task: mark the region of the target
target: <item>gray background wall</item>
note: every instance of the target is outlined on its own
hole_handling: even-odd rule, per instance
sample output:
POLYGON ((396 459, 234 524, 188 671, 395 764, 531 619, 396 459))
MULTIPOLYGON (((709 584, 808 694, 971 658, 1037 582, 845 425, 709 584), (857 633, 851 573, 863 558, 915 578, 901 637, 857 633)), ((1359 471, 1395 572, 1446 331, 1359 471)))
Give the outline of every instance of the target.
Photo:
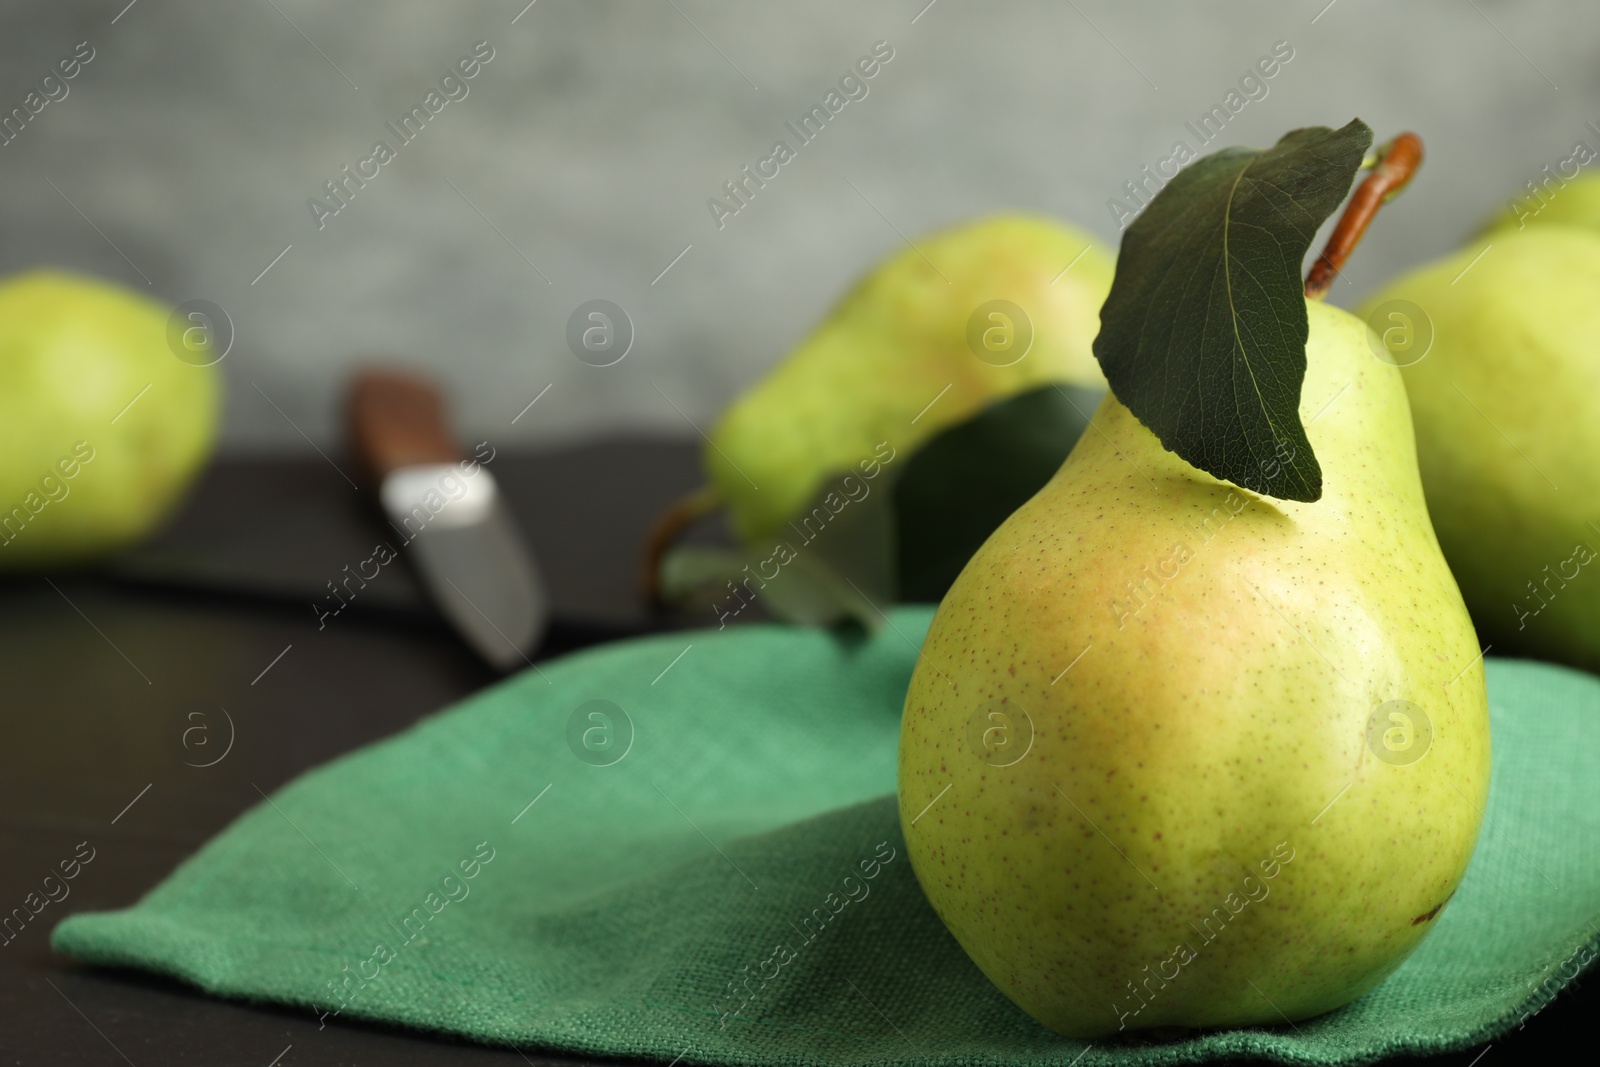
POLYGON ((862 194, 907 235, 1003 208, 1041 210, 1084 225, 1112 244, 1119 233, 1104 202, 1146 163, 1152 164, 1279 39, 1296 55, 1217 142, 1265 145, 1292 127, 1366 119, 1381 139, 1407 127, 1424 135, 1429 160, 1411 189, 1377 224, 1331 299, 1348 306, 1390 274, 1450 249, 1542 166, 1563 159, 1600 113, 1600 8, 1588 3, 1373 3, 1360 0, 1178 4, 921 1, 754 4, 540 1, 448 2, 232 2, 11 0, 0 13, 0 110, 8 111, 80 40, 97 51, 85 71, 0 154, 0 270, 51 264, 101 274, 175 302, 202 297, 225 307, 236 324, 225 441, 234 450, 308 447, 252 382, 318 443, 336 438, 338 393, 352 364, 375 352, 431 368, 446 380, 465 429, 500 442, 546 442, 626 431, 693 432, 666 398, 701 425, 783 353, 862 270, 903 244, 862 194), (878 39, 891 43, 896 57, 811 145, 720 232, 704 202, 745 163, 753 164, 878 39), (496 57, 440 115, 319 232, 305 203, 345 164, 354 165, 395 120, 481 39, 496 57), (578 362, 563 339, 569 313, 595 296, 625 307, 638 333, 628 358, 603 370, 578 362), (550 392, 513 427, 510 420, 548 384, 550 392))

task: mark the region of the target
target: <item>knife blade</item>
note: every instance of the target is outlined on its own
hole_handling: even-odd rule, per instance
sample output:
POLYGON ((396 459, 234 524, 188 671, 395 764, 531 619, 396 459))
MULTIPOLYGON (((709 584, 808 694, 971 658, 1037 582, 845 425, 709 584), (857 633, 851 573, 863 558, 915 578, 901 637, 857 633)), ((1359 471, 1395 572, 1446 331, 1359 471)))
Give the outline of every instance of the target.
POLYGON ((484 445, 469 458, 450 431, 443 394, 431 380, 416 374, 371 368, 358 374, 350 386, 348 413, 352 443, 363 468, 378 482, 378 503, 401 542, 400 551, 409 560, 437 608, 469 646, 496 669, 504 671, 528 664, 544 633, 549 615, 548 596, 535 557, 512 519, 500 489, 486 464, 494 458, 483 454, 484 445))

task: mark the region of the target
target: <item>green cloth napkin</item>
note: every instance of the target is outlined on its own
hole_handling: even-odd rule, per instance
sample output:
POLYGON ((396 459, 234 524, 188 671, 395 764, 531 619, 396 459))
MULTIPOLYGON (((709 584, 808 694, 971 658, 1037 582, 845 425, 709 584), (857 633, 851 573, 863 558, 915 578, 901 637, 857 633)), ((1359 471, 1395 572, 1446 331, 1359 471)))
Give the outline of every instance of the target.
POLYGON ((1593 956, 1600 930, 1600 680, 1528 661, 1489 663, 1495 767, 1486 827, 1466 882, 1418 952, 1380 988, 1344 1010, 1292 1027, 1215 1032, 1171 1043, 1081 1043, 1050 1033, 1015 1007, 975 969, 923 899, 904 851, 893 796, 898 713, 930 612, 902 608, 874 638, 843 638, 818 630, 762 626, 625 641, 530 670, 401 734, 301 776, 238 820, 131 909, 69 917, 53 934, 56 948, 86 961, 166 972, 220 995, 286 1002, 334 1020, 334 1012, 543 1049, 694 1064, 961 1065, 1178 1064, 1249 1053, 1308 1065, 1360 1063, 1396 1051, 1437 1052, 1491 1040, 1543 1005, 1593 956))

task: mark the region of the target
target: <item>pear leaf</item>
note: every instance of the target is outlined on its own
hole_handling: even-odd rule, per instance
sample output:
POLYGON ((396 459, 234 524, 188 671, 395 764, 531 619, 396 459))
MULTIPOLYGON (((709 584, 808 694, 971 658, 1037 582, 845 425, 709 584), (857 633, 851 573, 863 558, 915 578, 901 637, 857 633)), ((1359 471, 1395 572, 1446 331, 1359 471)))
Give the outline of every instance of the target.
POLYGON ((946 427, 870 483, 854 471, 827 478, 808 509, 799 513, 773 540, 731 548, 682 543, 665 554, 658 574, 662 598, 694 612, 712 610, 720 624, 764 616, 811 626, 855 621, 870 632, 881 626, 880 607, 897 602, 937 602, 994 529, 1049 481, 1085 431, 1105 389, 1064 382, 1053 382, 997 400, 965 421, 946 427), (759 609, 745 616, 744 607, 759 604, 759 609))
POLYGON ((1101 311, 1102 328, 1092 347, 1115 394, 1170 450, 1197 468, 1249 490, 1280 499, 1315 501, 1321 496, 1321 471, 1298 415, 1309 326, 1301 275, 1302 262, 1319 226, 1343 201, 1372 141, 1372 130, 1358 118, 1342 128, 1310 127, 1289 132, 1271 149, 1228 148, 1198 159, 1168 182, 1124 233, 1111 291, 1101 311))
POLYGON ((742 548, 734 549, 688 544, 673 548, 663 557, 660 573, 660 589, 663 600, 691 613, 709 610, 721 629, 731 622, 774 618, 802 625, 829 626, 848 621, 858 622, 868 633, 877 631, 883 619, 871 600, 831 564, 817 555, 795 557, 769 579, 764 576, 774 560, 765 553, 742 548), (760 607, 745 617, 744 610, 754 604, 760 607))
POLYGON ((938 602, 971 557, 998 526, 1050 480, 1082 435, 1106 390, 1055 381, 999 400, 965 421, 942 430, 907 460, 893 485, 897 581, 901 602, 938 602))
POLYGON ((888 501, 888 475, 880 473, 878 482, 854 471, 833 474, 814 494, 808 506, 770 538, 732 548, 710 548, 694 544, 681 544, 663 556, 658 576, 662 598, 695 611, 709 605, 721 626, 743 613, 747 606, 760 605, 747 619, 761 615, 806 625, 830 625, 853 620, 872 633, 884 620, 880 606, 895 603, 893 564, 892 515, 888 501))

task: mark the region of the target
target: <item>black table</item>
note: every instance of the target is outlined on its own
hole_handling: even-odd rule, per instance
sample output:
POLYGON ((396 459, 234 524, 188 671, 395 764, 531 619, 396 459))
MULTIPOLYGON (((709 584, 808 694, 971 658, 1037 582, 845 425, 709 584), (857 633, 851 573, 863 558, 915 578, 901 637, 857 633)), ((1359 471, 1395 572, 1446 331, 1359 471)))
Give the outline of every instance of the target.
MULTIPOLYGON (((302 771, 408 725, 492 681, 494 676, 437 620, 408 571, 390 566, 347 610, 320 630, 311 605, 344 565, 366 558, 384 531, 365 499, 323 460, 225 461, 212 467, 170 528, 154 541, 101 570, 12 578, 0 586, 0 915, 15 907, 86 839, 96 853, 61 901, 49 904, 0 949, 0 1064, 301 1065, 570 1062, 342 1019, 321 1030, 310 1012, 213 1000, 179 983, 137 973, 86 968, 51 952, 48 931, 69 912, 127 907, 240 813, 302 771)), ((597 444, 534 456, 499 455, 492 466, 547 571, 557 617, 541 658, 614 637, 710 623, 712 619, 651 611, 637 588, 638 549, 653 515, 699 481, 697 447, 684 441, 638 441, 597 444)), ((1600 982, 1567 994, 1484 1056, 1481 1067, 1546 1059, 1584 1044, 1583 1017, 1600 1006, 1600 982)), ((1468 1065, 1483 1049, 1431 1061, 1468 1065)))

